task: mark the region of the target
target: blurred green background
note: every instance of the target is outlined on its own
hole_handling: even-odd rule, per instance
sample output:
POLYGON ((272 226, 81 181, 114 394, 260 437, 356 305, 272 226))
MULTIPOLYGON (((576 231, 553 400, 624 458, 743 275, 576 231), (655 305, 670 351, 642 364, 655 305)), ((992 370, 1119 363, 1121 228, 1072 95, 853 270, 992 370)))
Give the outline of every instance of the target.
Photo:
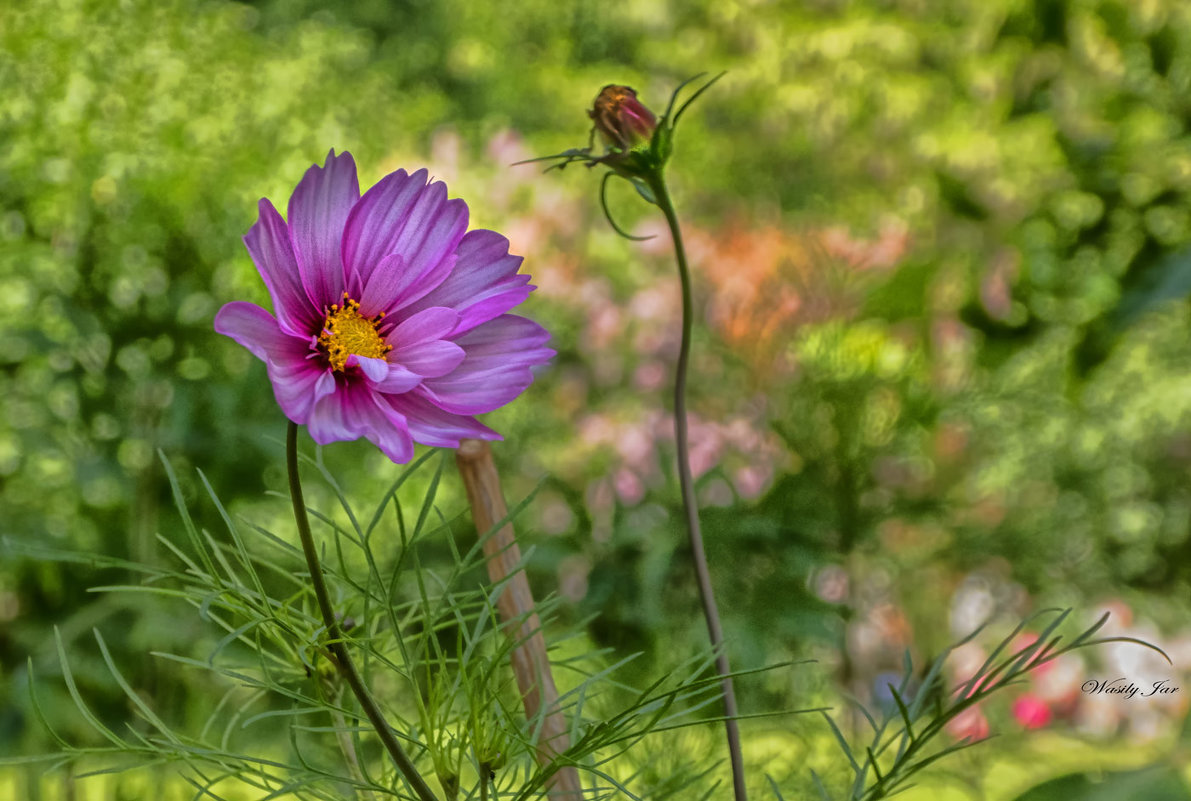
MULTIPOLYGON (((549 327, 558 356, 520 401, 486 420, 507 438, 496 450, 510 499, 545 484, 518 524, 539 594, 559 593, 571 622, 586 619, 592 643, 643 653, 642 676, 701 646, 705 637, 678 512, 668 400, 680 305, 664 235, 640 245, 615 237, 599 213, 596 176, 578 167, 550 175, 512 162, 587 143, 586 108, 605 82, 629 83, 659 112, 676 84, 700 71, 728 73, 683 119, 670 178, 690 242, 700 317, 691 389, 692 439, 710 558, 737 668, 815 656, 819 665, 741 682, 746 712, 808 706, 835 687, 868 700, 906 649, 925 660, 990 616, 1006 623, 1044 606, 1072 606, 1081 621, 1112 609, 1114 630, 1162 643, 1176 660, 1173 671, 1095 652, 987 713, 1005 742, 987 749, 1011 763, 1037 742, 1053 759, 1010 781, 990 779, 992 762, 965 763, 965 782, 1008 798, 1067 763, 1103 764, 1107 754, 1159 758, 1186 716, 1191 645, 1191 136, 1191 7, 1179 0, 875 0, 632 2, 359 2, 330 10, 312 2, 26 2, 0 6, 0 529, 11 540, 155 562, 166 557, 154 535, 178 528, 158 448, 175 464, 200 521, 218 520, 200 501, 197 466, 236 514, 281 521, 283 424, 260 363, 210 327, 221 303, 268 299, 241 241, 262 195, 281 206, 306 168, 334 148, 353 152, 365 186, 397 167, 427 167, 470 205, 472 225, 505 233, 539 289, 521 311, 549 327), (1185 690, 1160 705, 1094 705, 1076 691, 1083 679, 1117 670, 1162 671, 1185 690), (1021 711, 1021 694, 1046 707, 1045 721, 1021 711), (1052 731, 1030 742, 1016 735, 1034 724, 1052 731)), ((98 625, 157 708, 201 721, 205 688, 142 655, 215 639, 194 614, 86 591, 126 575, 24 557, 13 549, 0 566, 0 754, 45 747, 23 690, 26 659, 45 677, 57 671, 51 626, 76 643, 78 680, 97 710, 118 720, 128 709, 84 633, 98 625)), ((330 447, 326 457, 354 499, 378 498, 396 469, 367 442, 330 447)), ((625 186, 609 193, 618 221, 640 234, 662 234, 661 220, 625 186)), ((69 736, 88 738, 58 683, 47 681, 51 715, 69 736)), ((758 766, 778 724, 751 724, 758 766)), ((463 491, 449 481, 442 506, 458 513, 463 491)))

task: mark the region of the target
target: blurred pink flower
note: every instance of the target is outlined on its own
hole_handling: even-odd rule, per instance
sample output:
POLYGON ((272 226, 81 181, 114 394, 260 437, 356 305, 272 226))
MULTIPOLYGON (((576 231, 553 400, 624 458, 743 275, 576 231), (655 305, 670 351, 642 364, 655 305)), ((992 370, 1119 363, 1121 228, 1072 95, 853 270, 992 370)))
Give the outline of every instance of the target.
POLYGON ((1044 727, 1052 720, 1052 713, 1050 707, 1040 698, 1035 695, 1028 693, 1017 698, 1014 702, 1011 709, 1014 718, 1027 729, 1035 729, 1044 727))
POLYGON ((615 438, 616 425, 610 418, 603 414, 595 413, 586 416, 580 419, 577 425, 579 438, 589 445, 594 446, 605 444, 615 438))
POLYGON ((634 371, 633 380, 634 386, 638 389, 651 392, 662 388, 666 383, 668 375, 666 365, 657 361, 650 361, 639 365, 634 371))
MULTIPOLYGON (((519 162, 524 162, 532 157, 532 153, 526 148, 523 140, 517 132, 509 129, 502 129, 489 139, 487 147, 487 157, 499 166, 514 166, 519 162)), ((530 169, 513 170, 508 173, 510 184, 521 183, 534 179, 538 172, 528 164, 523 164, 530 169)), ((497 186, 505 181, 496 181, 497 186)))
MULTIPOLYGON (((1054 660, 1040 661, 1044 656, 1045 644, 1037 648, 1026 664, 1030 672, 1031 677, 1036 678, 1054 669, 1054 660)), ((1026 650, 1036 645, 1038 641, 1038 634, 1033 632, 1023 632, 1013 639, 1009 648, 1009 653, 1017 655, 1023 654, 1026 650)))
POLYGON ((622 427, 618 434, 620 435, 614 444, 617 452, 626 465, 641 472, 649 472, 655 465, 655 457, 656 443, 650 433, 648 424, 629 424, 622 427))
POLYGON ((768 484, 772 476, 772 470, 754 465, 747 465, 738 469, 734 475, 734 482, 737 492, 742 498, 751 499, 760 496, 768 484))
POLYGON ((640 479, 634 471, 623 467, 615 473, 614 482, 617 495, 624 504, 630 506, 638 504, 644 497, 645 489, 640 479))
POLYGON ((994 255, 980 285, 980 296, 981 304, 991 317, 998 320, 1009 320, 1013 310, 1013 284, 1020 270, 1021 255, 1016 249, 1006 247, 994 255))
POLYGON ((945 725, 944 731, 957 740, 979 741, 988 737, 990 732, 990 726, 987 719, 977 705, 963 711, 945 725))
POLYGON ((631 316, 636 320, 647 320, 667 324, 678 312, 678 297, 675 293, 666 291, 660 286, 655 285, 643 289, 635 293, 629 302, 628 307, 631 316))
POLYGON ((589 340, 588 345, 597 350, 605 350, 612 346, 618 340, 623 329, 623 323, 621 309, 609 301, 605 301, 589 307, 586 333, 589 340))
POLYGON ((887 269, 897 264, 905 254, 909 245, 908 227, 904 221, 891 217, 882 222, 876 241, 855 238, 849 229, 841 225, 831 226, 820 233, 820 243, 830 257, 841 260, 858 269, 887 269))
POLYGON ((849 577, 847 572, 842 566, 834 565, 827 565, 820 570, 813 580, 815 594, 821 599, 830 603, 842 603, 849 595, 849 577))

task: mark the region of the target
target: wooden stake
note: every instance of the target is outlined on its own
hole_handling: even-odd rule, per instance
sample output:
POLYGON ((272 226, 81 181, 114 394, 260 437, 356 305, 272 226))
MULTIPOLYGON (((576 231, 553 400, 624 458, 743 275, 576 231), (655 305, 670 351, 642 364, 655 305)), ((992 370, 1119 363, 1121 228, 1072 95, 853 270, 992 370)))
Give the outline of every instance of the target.
MULTIPOLYGON (((545 765, 570 746, 565 715, 557 706, 558 696, 539 619, 526 575, 520 568, 521 557, 512 524, 505 524, 483 544, 490 581, 494 583, 507 582, 497 600, 497 607, 507 631, 518 643, 511 653, 511 662, 529 721, 536 719, 542 709, 546 710, 537 752, 539 764, 545 765)), ((499 477, 487 442, 465 438, 456 453, 457 465, 465 487, 478 535, 482 536, 507 515, 507 508, 501 491, 499 477)), ((550 799, 580 801, 584 794, 575 766, 563 766, 553 774, 547 784, 550 799)))

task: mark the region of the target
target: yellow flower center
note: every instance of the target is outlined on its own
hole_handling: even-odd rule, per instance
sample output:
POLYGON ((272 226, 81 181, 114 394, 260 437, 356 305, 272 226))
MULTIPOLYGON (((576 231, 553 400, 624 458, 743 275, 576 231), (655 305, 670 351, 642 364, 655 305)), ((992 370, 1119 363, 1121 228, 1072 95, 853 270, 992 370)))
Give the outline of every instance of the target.
POLYGON ((364 317, 359 312, 360 304, 344 293, 344 303, 332 305, 327 312, 318 342, 324 350, 333 369, 343 373, 346 369, 346 361, 349 355, 383 359, 393 347, 386 344, 377 330, 385 312, 369 317, 364 317))

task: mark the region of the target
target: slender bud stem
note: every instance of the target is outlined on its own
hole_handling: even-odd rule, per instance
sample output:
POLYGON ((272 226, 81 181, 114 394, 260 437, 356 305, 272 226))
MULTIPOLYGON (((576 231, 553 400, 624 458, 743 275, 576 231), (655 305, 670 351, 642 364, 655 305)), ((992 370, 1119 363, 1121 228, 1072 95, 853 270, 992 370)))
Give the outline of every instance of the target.
POLYGON ((725 724, 733 777, 735 801, 748 801, 737 716, 738 710, 721 624, 705 552, 690 466, 686 404, 686 388, 693 324, 693 305, 690 275, 680 226, 661 169, 651 173, 648 183, 658 206, 665 216, 671 233, 680 280, 682 296, 682 335, 675 380, 674 401, 675 431, 679 479, 689 538, 693 554, 696 576, 711 644, 715 652, 715 663, 721 682, 725 713, 725 724))
POLYGON ((302 494, 297 457, 297 425, 291 421, 288 428, 287 441, 287 463, 291 496, 295 519, 315 594, 329 640, 327 645, 337 666, 397 767, 421 801, 437 801, 435 796, 399 743, 368 690, 344 643, 344 636, 337 623, 311 531, 302 494))

